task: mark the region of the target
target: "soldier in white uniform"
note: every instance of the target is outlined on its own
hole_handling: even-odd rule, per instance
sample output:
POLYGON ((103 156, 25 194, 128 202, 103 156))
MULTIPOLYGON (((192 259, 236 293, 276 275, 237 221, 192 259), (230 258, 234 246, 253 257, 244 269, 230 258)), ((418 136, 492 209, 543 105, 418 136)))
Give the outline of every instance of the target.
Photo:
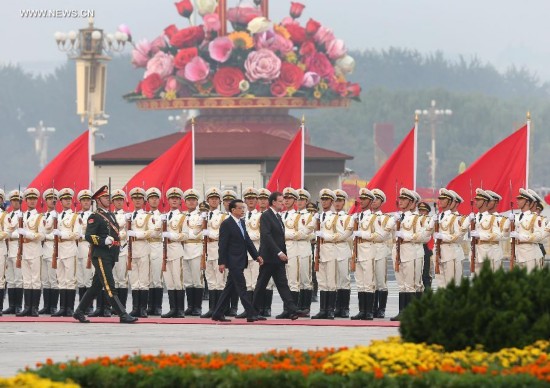
POLYGON ((40 300, 41 290, 40 270, 42 253, 42 242, 45 237, 42 219, 43 215, 37 212, 36 207, 40 192, 34 188, 29 188, 24 191, 24 196, 27 206, 27 210, 23 214, 23 227, 18 229, 18 233, 24 237, 23 242, 23 246, 22 259, 19 265, 21 269, 23 279, 24 299, 24 309, 15 316, 19 317, 30 316, 37 317, 40 300))
MULTIPOLYGON (((88 288, 91 287, 94 271, 93 266, 87 268, 90 245, 84 238, 88 219, 92 212, 92 200, 91 198, 93 194, 91 190, 85 189, 78 192, 77 198, 81 206, 79 214, 81 229, 81 235, 78 240, 78 253, 76 269, 76 278, 79 297, 79 300, 81 300, 88 288)), ((85 313, 91 316, 97 316, 92 313, 92 305, 90 305, 85 313)), ((105 301, 107 296, 103 296, 103 290, 99 297, 103 297, 105 301)), ((108 312, 105 316, 111 316, 109 308, 108 312)))
POLYGON ((201 316, 202 312, 203 278, 201 268, 201 260, 203 253, 203 220, 208 216, 205 214, 201 214, 198 207, 199 197, 198 191, 194 189, 188 189, 184 193, 185 204, 188 210, 186 219, 183 225, 183 242, 184 246, 183 257, 183 282, 187 295, 188 307, 189 313, 186 309, 186 314, 193 316, 201 316))
POLYGON ((112 191, 111 196, 112 202, 114 206, 114 213, 119 229, 120 245, 120 251, 118 259, 113 268, 113 274, 115 285, 120 302, 126 308, 128 293, 128 273, 127 266, 128 244, 128 240, 126 226, 126 214, 124 210, 124 204, 126 200, 126 193, 120 189, 116 189, 112 191))
POLYGON ((8 245, 10 233, 7 232, 8 217, 8 213, 4 210, 5 192, 0 188, 0 316, 2 316, 5 286, 6 285, 5 278, 5 274, 6 264, 8 249, 8 245))
POLYGON ((320 296, 320 308, 319 313, 311 317, 313 319, 334 319, 335 308, 337 293, 336 273, 337 269, 337 258, 338 252, 336 247, 337 235, 337 225, 339 216, 331 210, 336 197, 333 191, 325 188, 320 191, 320 196, 322 211, 320 218, 320 230, 315 232, 316 236, 320 239, 319 256, 319 267, 317 273, 317 279, 319 284, 320 296))
POLYGON ((64 188, 59 191, 59 198, 62 206, 62 210, 58 218, 58 228, 52 233, 59 238, 58 247, 57 274, 58 284, 60 292, 60 309, 52 316, 57 317, 66 316, 71 317, 74 312, 74 307, 77 283, 76 272, 78 249, 77 242, 81 236, 82 227, 80 218, 78 213, 73 212, 71 207, 74 194, 73 190, 69 188, 64 188))
MULTIPOLYGON (((421 224, 421 216, 414 212, 418 199, 417 194, 413 191, 402 187, 398 199, 399 203, 398 206, 400 211, 394 218, 396 222, 401 221, 400 230, 395 232, 395 237, 401 241, 400 246, 400 253, 399 270, 396 274, 396 278, 399 290, 399 314, 390 320, 396 321, 399 320, 401 311, 411 302, 416 295, 418 277, 421 281, 422 268, 416 268, 419 261, 423 262, 423 249, 422 244, 424 237, 424 231, 421 224)), ((394 265, 397 260, 395 245, 392 253, 393 257, 394 265)))
POLYGON ((132 292, 132 301, 133 309, 130 316, 147 318, 147 308, 150 278, 150 247, 148 240, 159 236, 159 232, 155 229, 154 219, 151 214, 144 210, 145 198, 146 194, 144 188, 136 187, 131 190, 129 194, 132 200, 134 207, 134 212, 128 214, 125 216, 131 220, 131 229, 127 233, 128 237, 132 239, 132 251, 131 270, 129 276, 132 292))
MULTIPOLYGON (((246 230, 257 250, 259 250, 260 231, 259 230, 259 220, 261 213, 257 211, 258 194, 258 190, 252 187, 247 187, 243 193, 243 198, 247 208, 244 218, 246 230)), ((248 297, 252 301, 255 287, 259 272, 259 264, 248 253, 248 265, 243 271, 245 279, 248 297)), ((243 313, 237 315, 236 318, 243 319, 247 317, 246 311, 241 312, 243 313)))
MULTIPOLYGON (((540 228, 544 230, 546 225, 544 217, 540 215, 540 211, 542 211, 542 204, 543 200, 535 191, 531 189, 526 189, 532 196, 535 200, 531 207, 531 212, 537 216, 537 222, 540 228)), ((544 236, 538 244, 540 251, 541 259, 539 264, 539 268, 544 268, 544 258, 546 254, 543 243, 545 239, 544 236)))
POLYGON ((516 263, 520 268, 524 268, 529 272, 540 266, 541 258, 542 253, 538 245, 545 238, 545 233, 541 225, 538 221, 538 216, 530 211, 530 209, 536 200, 527 190, 521 188, 517 197, 518 208, 522 211, 518 214, 511 214, 510 218, 514 220, 515 224, 515 231, 510 233, 510 237, 516 239, 515 256, 516 254, 516 263))
POLYGON ((496 216, 497 218, 499 234, 499 243, 495 245, 495 251, 498 251, 498 255, 496 252, 494 257, 501 257, 501 262, 504 255, 504 244, 510 241, 509 234, 510 222, 507 216, 502 215, 497 212, 498 206, 502 198, 499 194, 493 191, 489 190, 485 190, 487 194, 491 195, 491 201, 489 201, 488 207, 487 211, 492 215, 496 216))
POLYGON ((10 202, 10 208, 5 225, 5 229, 10 235, 8 239, 8 256, 6 262, 6 267, 5 274, 8 291, 8 308, 3 311, 3 314, 14 314, 18 313, 22 310, 23 288, 23 283, 21 269, 16 267, 16 258, 18 250, 18 241, 19 235, 17 231, 18 227, 18 220, 21 215, 21 202, 22 198, 19 190, 12 190, 8 195, 10 202))
MULTIPOLYGON (((162 232, 162 238, 167 240, 166 271, 162 274, 167 288, 170 310, 161 316, 163 318, 181 318, 185 317, 185 292, 183 275, 184 255, 184 246, 181 244, 185 237, 184 232, 184 226, 187 216, 180 211, 181 203, 184 194, 180 188, 174 187, 167 190, 166 196, 171 210, 168 213, 161 216, 162 222, 166 222, 166 232, 162 232)), ((189 261, 185 261, 186 266, 192 263, 189 261)))
POLYGON ((41 280, 43 296, 43 308, 39 310, 39 314, 52 314, 56 313, 59 296, 59 292, 56 269, 52 268, 54 229, 54 221, 57 217, 57 213, 55 209, 56 203, 58 199, 58 191, 53 188, 44 191, 42 195, 47 207, 46 213, 43 215, 43 219, 45 238, 43 242, 43 252, 41 266, 41 280))
MULTIPOLYGON (((221 196, 221 192, 217 187, 212 187, 206 191, 206 200, 210 208, 208 213, 207 230, 203 232, 203 236, 206 236, 207 242, 207 257, 205 275, 208 286, 209 300, 209 310, 205 313, 201 315, 201 318, 211 318, 213 311, 222 292, 225 284, 224 275, 218 271, 218 266, 217 262, 218 258, 219 227, 227 215, 222 212, 220 208, 221 196)), ((193 298, 188 297, 188 302, 193 298)))
MULTIPOLYGON (((153 316, 161 316, 162 312, 163 287, 162 278, 162 255, 163 249, 161 237, 154 237, 148 240, 151 249, 150 258, 150 280, 148 300, 148 305, 147 314, 153 316)), ((162 195, 159 189, 155 187, 151 187, 146 192, 146 198, 150 208, 150 212, 154 221, 156 230, 160 233, 161 231, 161 213, 159 209, 161 195, 162 195)))
POLYGON ((306 190, 302 188, 297 190, 298 195, 297 208, 299 216, 297 232, 294 237, 298 247, 299 293, 299 302, 298 309, 309 315, 311 307, 312 297, 312 247, 311 243, 315 240, 315 228, 316 220, 313 213, 307 211, 307 204, 311 197, 310 193, 306 190))

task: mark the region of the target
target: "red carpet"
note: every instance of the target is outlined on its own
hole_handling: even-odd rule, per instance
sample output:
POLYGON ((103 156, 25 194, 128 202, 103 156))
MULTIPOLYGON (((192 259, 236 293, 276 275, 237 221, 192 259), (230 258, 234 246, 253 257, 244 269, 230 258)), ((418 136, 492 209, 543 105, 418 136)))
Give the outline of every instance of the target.
MULTIPOLYGON (((244 319, 234 319, 230 322, 224 323, 213 321, 209 319, 193 318, 162 319, 154 316, 154 318, 140 318, 137 324, 193 324, 216 325, 268 325, 283 326, 287 325, 292 326, 324 326, 347 327, 399 327, 399 322, 393 322, 388 320, 356 321, 342 319, 330 320, 314 320, 307 318, 301 318, 296 321, 271 319, 249 323, 244 319)), ((58 318, 54 318, 46 316, 37 318, 29 317, 23 317, 19 318, 11 315, 0 317, 0 326, 2 322, 21 322, 44 323, 54 323, 59 322, 68 323, 79 323, 71 317, 58 318)), ((90 318, 91 323, 118 323, 118 317, 112 318, 90 318)))

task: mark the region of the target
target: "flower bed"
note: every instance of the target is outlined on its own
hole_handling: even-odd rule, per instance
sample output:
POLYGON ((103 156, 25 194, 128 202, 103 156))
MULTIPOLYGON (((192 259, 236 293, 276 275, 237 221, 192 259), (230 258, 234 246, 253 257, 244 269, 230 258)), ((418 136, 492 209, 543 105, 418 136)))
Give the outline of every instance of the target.
POLYGON ((222 385, 226 387, 289 386, 319 387, 330 386, 411 386, 546 386, 550 381, 550 341, 539 341, 522 349, 511 348, 489 353, 480 349, 445 352, 441 346, 405 343, 396 337, 381 341, 374 341, 368 346, 361 346, 350 349, 326 349, 311 351, 285 350, 254 354, 245 354, 224 352, 205 355, 190 353, 124 356, 116 358, 102 357, 58 363, 48 360, 30 372, 55 381, 74 381, 86 387, 134 387, 217 386, 222 385))
POLYGON ((49 379, 40 377, 35 374, 31 373, 21 373, 13 377, 5 378, 0 377, 0 387, 5 388, 11 387, 16 388, 33 388, 37 387, 44 388, 78 388, 80 385, 70 382, 54 382, 49 379))

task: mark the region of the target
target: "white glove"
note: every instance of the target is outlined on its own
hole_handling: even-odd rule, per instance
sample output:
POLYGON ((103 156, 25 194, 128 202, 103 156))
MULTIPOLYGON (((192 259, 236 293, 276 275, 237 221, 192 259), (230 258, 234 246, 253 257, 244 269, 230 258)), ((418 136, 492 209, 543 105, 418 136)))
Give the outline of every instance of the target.
POLYGON ((135 233, 135 238, 139 240, 140 239, 144 239, 146 235, 146 233, 144 232, 138 231, 133 232, 135 233))
POLYGON ((528 236, 522 235, 524 234, 519 234, 519 233, 518 231, 518 235, 517 239, 521 242, 525 242, 530 240, 529 239, 528 236))
POLYGON ((353 234, 354 237, 361 238, 362 236, 362 232, 360 231, 354 231, 353 234))
POLYGON ((473 220, 475 220, 475 214, 472 212, 471 212, 468 217, 468 221, 471 222, 473 220))
POLYGON ((62 232, 61 232, 59 236, 60 236, 60 238, 65 240, 70 238, 70 233, 65 231, 64 231, 62 232))
POLYGON ((401 215, 401 213, 399 212, 395 212, 397 213, 394 213, 393 217, 396 222, 399 221, 400 221, 401 215))
POLYGON ((203 220, 206 220, 208 216, 207 212, 202 212, 200 215, 203 220))
POLYGON ((435 222, 439 222, 439 216, 438 214, 434 214, 433 216, 432 214, 432 220, 435 224, 435 222))
POLYGON ((206 230, 203 230, 203 237, 209 237, 209 233, 210 234, 208 229, 204 229, 206 230))
POLYGON ((442 240, 443 238, 443 234, 439 232, 433 234, 433 238, 436 240, 442 240))
POLYGON ((316 237, 322 238, 323 239, 325 235, 324 236, 324 232, 320 231, 316 231, 315 233, 316 237))
POLYGON ((26 237, 30 234, 29 233, 26 229, 22 228, 18 228, 17 231, 18 232, 20 236, 26 237))
POLYGON ((11 223, 12 222, 16 223, 19 219, 20 216, 19 215, 16 211, 11 219, 11 223))
POLYGON ((320 217, 319 213, 315 213, 313 217, 315 220, 318 220, 320 217))
POLYGON ((399 238, 404 239, 405 235, 406 234, 402 231, 396 231, 395 233, 395 237, 399 238))
POLYGON ((508 219, 511 221, 515 221, 515 214, 512 212, 510 212, 508 216, 508 219))
POLYGON ((353 213, 351 216, 352 220, 354 221, 358 219, 359 215, 359 213, 353 213))
POLYGON ((476 230, 472 230, 470 233, 470 236, 474 238, 478 238, 480 237, 480 233, 476 230))
POLYGON ((105 241, 105 245, 109 246, 113 244, 114 243, 114 239, 110 236, 109 236, 107 237, 106 237, 105 241))
POLYGON ((165 214, 161 214, 160 218, 162 222, 166 221, 167 219, 167 215, 165 214))
POLYGON ((136 237, 136 232, 132 230, 129 230, 127 233, 128 237, 136 237))
POLYGON ((52 233, 53 233, 54 236, 61 236, 61 231, 57 229, 54 229, 52 233))
POLYGON ((519 238, 520 234, 519 236, 519 232, 515 231, 511 231, 513 232, 510 232, 510 238, 517 238, 515 239, 519 238))
POLYGON ((50 212, 50 217, 51 215, 52 219, 57 219, 58 217, 58 215, 56 211, 55 210, 50 212))
POLYGON ((132 219, 132 213, 127 213, 125 214, 125 218, 128 222, 129 221, 132 219))
POLYGON ((83 234, 81 234, 80 237, 82 240, 85 240, 85 235, 83 234))

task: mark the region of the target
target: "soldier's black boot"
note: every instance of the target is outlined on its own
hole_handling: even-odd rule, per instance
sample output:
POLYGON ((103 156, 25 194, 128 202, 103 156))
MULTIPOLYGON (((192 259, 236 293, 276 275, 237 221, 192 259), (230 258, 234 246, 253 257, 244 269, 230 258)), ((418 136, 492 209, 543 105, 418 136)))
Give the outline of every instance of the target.
POLYGON ((153 315, 154 311, 154 307, 156 302, 156 293, 153 291, 156 289, 152 288, 149 288, 147 304, 147 308, 146 310, 148 315, 153 315))
POLYGON ((106 291, 103 291, 103 304, 104 302, 103 309, 103 317, 111 317, 112 315, 112 307, 111 307, 108 295, 106 291))
POLYGON ((211 318, 213 313, 214 308, 217 301, 216 295, 215 291, 210 291, 211 290, 208 291, 209 295, 208 301, 209 307, 208 311, 200 316, 200 318, 211 318))
POLYGON ((24 309, 18 313, 16 313, 16 317, 21 317, 30 316, 32 303, 32 296, 31 291, 33 290, 28 289, 24 289, 24 309))
POLYGON ((336 299, 334 313, 334 317, 341 317, 341 306, 342 298, 341 294, 343 290, 342 289, 338 289, 336 292, 336 299))
POLYGON ((55 314, 57 311, 57 307, 59 300, 59 289, 50 289, 50 310, 45 314, 55 314))
MULTIPOLYGON (((176 312, 175 317, 178 318, 185 318, 185 290, 178 290, 175 292, 176 304, 176 312)), ((201 292, 199 295, 202 302, 202 290, 201 288, 201 292)))
POLYGON ((154 317, 155 316, 161 316, 162 314, 163 294, 164 289, 162 288, 155 288, 153 293, 156 293, 156 300, 153 312, 154 317))
POLYGON ((3 314, 15 314, 15 299, 16 289, 14 288, 9 288, 7 289, 8 295, 8 308, 2 311, 3 314))
MULTIPOLYGON (((125 309, 122 305, 117 295, 113 295, 113 296, 110 300, 112 307, 114 311, 119 317, 120 324, 121 323, 134 323, 138 321, 138 318, 128 314, 125 309)), ((147 301, 147 299, 144 300, 147 301)))
POLYGON ((2 288, 0 290, 0 316, 2 316, 3 304, 5 292, 5 290, 6 289, 2 288))
POLYGON ((320 308, 319 312, 315 315, 310 318, 312 319, 326 319, 327 317, 327 310, 328 296, 328 292, 326 291, 320 291, 319 293, 319 297, 320 301, 319 302, 320 308))
POLYGON ((38 317, 39 315, 39 306, 41 295, 41 291, 42 290, 38 289, 37 290, 33 289, 32 291, 31 289, 31 297, 32 303, 30 316, 34 317, 38 317))
POLYGON ((147 290, 140 290, 140 295, 139 297, 140 305, 139 313, 138 317, 142 318, 146 318, 148 317, 147 310, 148 297, 149 291, 147 290))
POLYGON ((342 318, 349 318, 349 308, 350 302, 351 290, 347 289, 343 289, 342 291, 341 289, 341 298, 340 309, 341 307, 340 316, 342 318))
POLYGON ((271 311, 273 296, 273 290, 265 290, 264 295, 264 311, 262 316, 265 317, 271 317, 271 311))
POLYGON ((193 316, 200 317, 202 313, 202 299, 203 289, 201 288, 195 288, 194 291, 194 303, 192 311, 190 315, 193 316))
POLYGON ((96 301, 96 308, 92 313, 86 314, 90 317, 99 317, 103 316, 104 312, 105 296, 105 291, 101 290, 98 295, 96 301))
POLYGON ((122 306, 126 309, 128 294, 128 288, 118 288, 117 291, 117 295, 118 293, 119 300, 122 306))
POLYGON ((176 290, 167 290, 169 302, 170 310, 166 313, 162 315, 161 314, 161 318, 171 318, 175 317, 177 311, 176 298, 176 290))
POLYGON ((77 320, 81 323, 90 323, 90 322, 86 317, 86 316, 83 311, 77 308, 74 313, 73 316, 73 318, 77 320))
POLYGON ((132 310, 130 313, 130 315, 136 317, 139 315, 139 311, 140 305, 139 300, 140 294, 138 290, 132 290, 132 310))
POLYGON ((86 287, 78 287, 78 290, 79 302, 81 301, 86 291, 86 287))
POLYGON ((184 312, 185 315, 191 315, 193 311, 194 303, 195 298, 194 300, 195 289, 191 287, 190 287, 186 289, 187 308, 184 312))
POLYGON ((399 311, 397 315, 393 317, 390 318, 390 321, 399 321, 401 312, 403 310, 405 303, 405 293, 400 292, 399 295, 399 311))
POLYGON ((373 316, 376 317, 379 306, 379 297, 380 291, 376 290, 374 293, 373 310, 373 316))
POLYGON ((50 301, 51 289, 49 288, 44 288, 43 291, 43 307, 38 312, 38 314, 49 314, 50 312, 50 301))
POLYGON ((420 299, 422 297, 423 293, 423 291, 418 291, 415 293, 415 297, 418 299, 420 299))
POLYGON ((335 291, 329 291, 328 294, 327 311, 326 315, 327 315, 326 319, 334 319, 335 315, 334 314, 337 296, 337 292, 335 291))
POLYGON ((365 300, 365 312, 366 312, 364 320, 373 320, 374 316, 373 307, 374 309, 374 293, 369 292, 364 296, 365 300))
POLYGON ((23 288, 16 288, 15 291, 15 311, 16 315, 17 313, 22 311, 22 307, 24 290, 23 288))
POLYGON ((388 293, 387 289, 386 291, 376 291, 379 292, 378 303, 378 307, 375 313, 374 318, 385 318, 385 311, 387 303, 388 293))
POLYGON ((60 300, 60 308, 55 313, 50 316, 54 317, 63 317, 65 314, 66 309, 67 291, 69 291, 65 289, 61 289, 59 290, 60 300))
POLYGON ((300 297, 301 302, 301 306, 300 310, 301 310, 309 316, 310 315, 312 299, 312 290, 307 290, 307 289, 301 291, 302 295, 300 297))
POLYGON ((210 293, 208 288, 208 284, 207 283, 206 278, 204 278, 203 299, 204 300, 209 300, 210 293))
POLYGON ((67 291, 66 302, 66 310, 64 316, 67 317, 72 317, 74 313, 74 308, 76 295, 76 291, 75 289, 71 289, 69 290, 65 290, 67 291))
POLYGON ((358 296, 359 312, 357 315, 351 317, 351 320, 361 320, 365 319, 366 315, 365 306, 365 292, 358 292, 358 296))

